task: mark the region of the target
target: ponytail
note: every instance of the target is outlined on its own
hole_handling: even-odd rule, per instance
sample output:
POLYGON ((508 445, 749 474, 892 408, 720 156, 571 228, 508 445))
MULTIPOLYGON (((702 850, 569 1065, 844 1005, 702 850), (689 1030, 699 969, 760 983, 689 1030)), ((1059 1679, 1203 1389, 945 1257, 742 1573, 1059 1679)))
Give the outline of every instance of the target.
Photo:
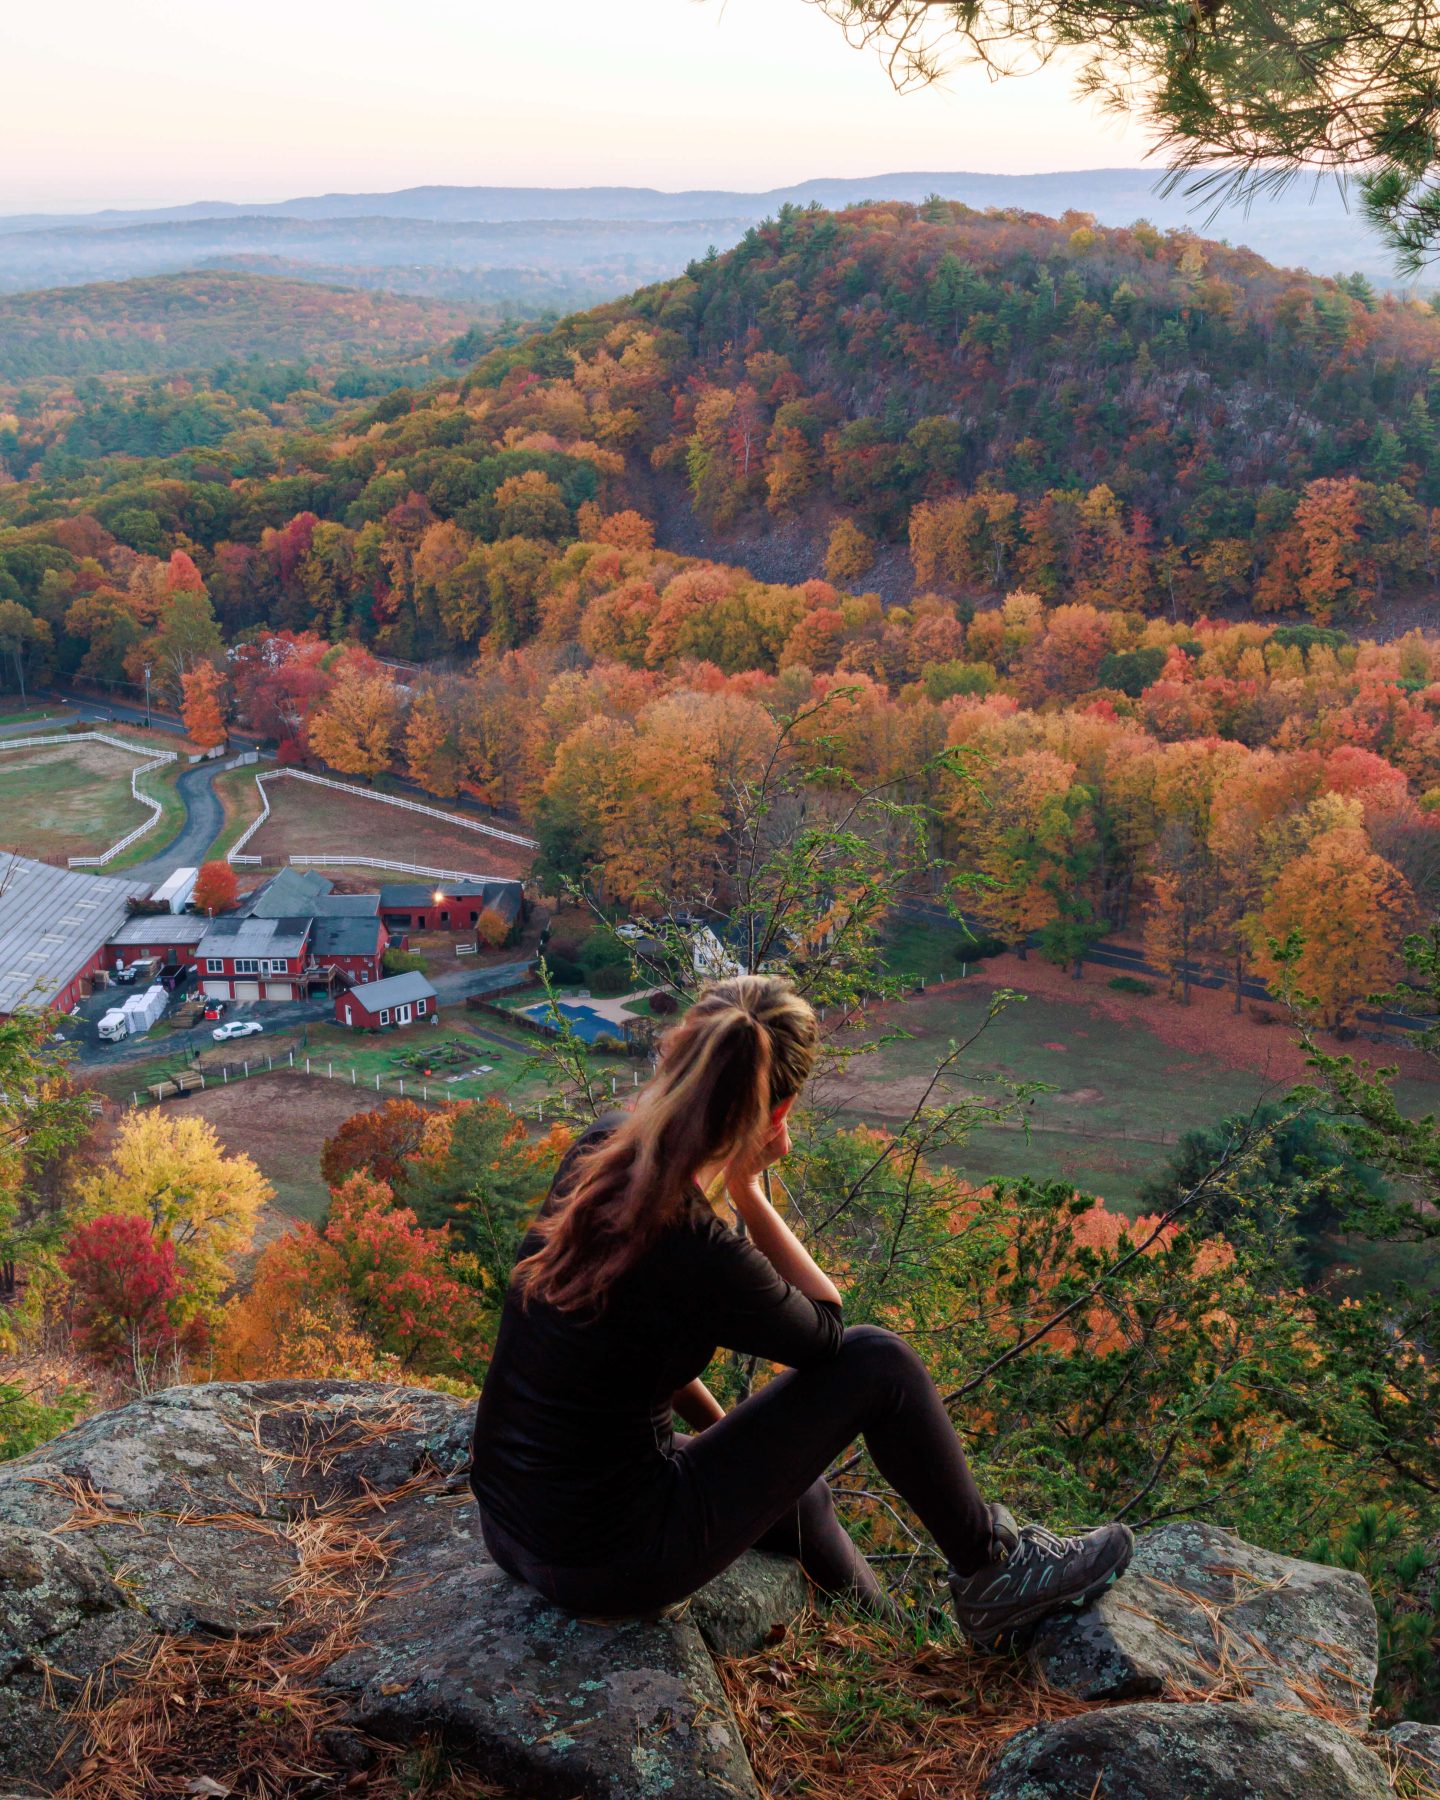
POLYGON ((516 1266, 514 1278, 523 1305, 534 1297, 563 1309, 601 1309, 610 1286, 666 1228, 694 1205, 694 1176, 705 1165, 758 1147, 770 1134, 773 1108, 798 1093, 811 1072, 819 1042, 814 1010, 781 978, 747 975, 711 984, 661 1043, 659 1071, 632 1111, 602 1142, 580 1153, 577 1171, 555 1208, 536 1222, 542 1246, 516 1266))

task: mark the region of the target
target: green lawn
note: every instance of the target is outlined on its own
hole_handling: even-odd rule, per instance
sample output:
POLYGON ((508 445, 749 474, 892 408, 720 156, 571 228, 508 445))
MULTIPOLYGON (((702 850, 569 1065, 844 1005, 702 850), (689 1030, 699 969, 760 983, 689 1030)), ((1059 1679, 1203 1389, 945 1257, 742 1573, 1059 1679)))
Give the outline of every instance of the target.
POLYGON ((185 821, 185 809, 176 787, 179 776, 190 766, 183 757, 139 777, 139 787, 160 803, 162 811, 154 826, 132 845, 104 866, 104 873, 117 873, 154 855, 180 831, 185 821))
POLYGON ((6 750, 0 739, 0 810, 10 830, 18 830, 14 845, 33 857, 50 858, 99 854, 143 822, 150 815, 130 792, 130 774, 141 758, 97 744, 76 742, 59 749, 6 750))
POLYGON ((37 735, 62 727, 72 721, 76 715, 68 708, 46 710, 31 708, 26 708, 0 713, 0 726, 24 724, 33 724, 36 728, 37 735))
POLYGON ((260 797, 255 778, 260 765, 244 765, 218 774, 213 781, 214 792, 221 798, 225 817, 221 830, 207 852, 206 861, 224 858, 260 812, 260 797))
POLYGON ((882 942, 884 964, 888 974, 932 982, 958 978, 968 959, 967 954, 976 940, 956 922, 914 921, 895 915, 887 923, 882 942))

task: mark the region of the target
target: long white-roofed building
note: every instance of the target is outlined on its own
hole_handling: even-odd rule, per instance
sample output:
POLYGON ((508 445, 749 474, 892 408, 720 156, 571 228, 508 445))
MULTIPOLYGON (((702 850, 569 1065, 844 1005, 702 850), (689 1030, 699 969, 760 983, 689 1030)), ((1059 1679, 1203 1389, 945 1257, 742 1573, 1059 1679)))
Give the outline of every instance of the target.
POLYGON ((128 918, 128 899, 148 895, 153 883, 94 875, 84 871, 68 869, 0 850, 0 1017, 24 1008, 69 1011, 81 997, 87 977, 105 964, 107 940, 128 918))

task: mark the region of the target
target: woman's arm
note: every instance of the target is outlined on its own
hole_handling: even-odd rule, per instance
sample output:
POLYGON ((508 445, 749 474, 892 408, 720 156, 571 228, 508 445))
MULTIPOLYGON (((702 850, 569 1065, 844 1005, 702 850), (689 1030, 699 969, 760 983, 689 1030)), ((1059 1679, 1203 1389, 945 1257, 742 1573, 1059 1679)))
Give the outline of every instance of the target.
POLYGON ((791 1283, 810 1299, 839 1306, 841 1302, 839 1291, 802 1245, 766 1196, 757 1171, 753 1172, 727 1169, 727 1192, 753 1243, 766 1257, 781 1277, 791 1283))
POLYGON ((696 1431, 702 1431, 725 1416, 723 1409, 698 1376, 672 1395, 672 1410, 696 1431))

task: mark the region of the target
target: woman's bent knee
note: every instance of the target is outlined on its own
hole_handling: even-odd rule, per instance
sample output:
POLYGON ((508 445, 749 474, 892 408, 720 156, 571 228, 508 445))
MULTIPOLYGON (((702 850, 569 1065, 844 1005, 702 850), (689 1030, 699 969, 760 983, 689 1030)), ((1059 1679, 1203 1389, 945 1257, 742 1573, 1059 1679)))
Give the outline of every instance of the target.
POLYGON ((893 1332, 878 1326, 864 1324, 847 1328, 844 1333, 840 1353, 841 1357, 857 1365, 881 1367, 886 1369, 923 1370, 923 1362, 910 1344, 893 1332))
POLYGON ((833 1495, 827 1479, 822 1475, 804 1491, 797 1504, 797 1513, 802 1527, 819 1525, 834 1516, 835 1510, 833 1495))

